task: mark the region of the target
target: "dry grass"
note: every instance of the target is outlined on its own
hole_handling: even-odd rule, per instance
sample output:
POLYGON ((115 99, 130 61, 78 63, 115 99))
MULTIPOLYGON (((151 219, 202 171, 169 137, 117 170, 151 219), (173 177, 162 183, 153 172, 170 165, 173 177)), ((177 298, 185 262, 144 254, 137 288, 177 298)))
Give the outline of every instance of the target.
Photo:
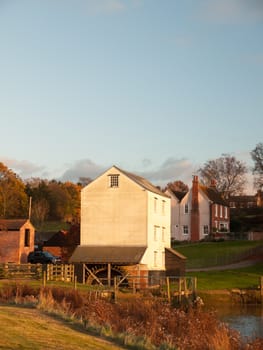
POLYGON ((38 308, 77 320, 82 323, 85 328, 119 341, 124 345, 128 345, 134 349, 143 349, 212 350, 245 350, 249 349, 258 350, 263 348, 263 339, 252 340, 245 344, 238 332, 230 329, 216 318, 215 314, 211 312, 205 312, 197 308, 189 307, 184 310, 172 307, 156 298, 148 299, 133 298, 128 300, 120 300, 116 303, 111 303, 105 300, 88 300, 86 293, 62 288, 44 288, 34 292, 25 286, 8 286, 0 290, 0 301, 9 301, 24 303, 28 302, 28 298, 32 298, 38 308), (26 291, 31 294, 26 296, 26 291))

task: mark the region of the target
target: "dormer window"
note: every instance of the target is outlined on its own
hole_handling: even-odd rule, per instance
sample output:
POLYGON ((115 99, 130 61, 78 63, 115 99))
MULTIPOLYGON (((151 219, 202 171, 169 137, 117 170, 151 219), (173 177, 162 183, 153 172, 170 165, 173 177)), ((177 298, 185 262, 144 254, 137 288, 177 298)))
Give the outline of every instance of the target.
POLYGON ((113 175, 109 175, 109 187, 114 188, 119 187, 119 174, 111 174, 113 175))

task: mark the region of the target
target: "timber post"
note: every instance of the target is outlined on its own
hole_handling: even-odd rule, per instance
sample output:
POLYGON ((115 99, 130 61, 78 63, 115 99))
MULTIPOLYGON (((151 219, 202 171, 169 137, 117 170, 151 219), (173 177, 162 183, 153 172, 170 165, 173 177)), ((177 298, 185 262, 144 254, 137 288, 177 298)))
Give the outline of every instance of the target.
POLYGON ((170 281, 169 277, 166 277, 167 290, 167 294, 168 302, 171 302, 170 286, 170 281))
POLYGON ((261 302, 263 305, 263 276, 261 276, 260 279, 260 290, 261 302))

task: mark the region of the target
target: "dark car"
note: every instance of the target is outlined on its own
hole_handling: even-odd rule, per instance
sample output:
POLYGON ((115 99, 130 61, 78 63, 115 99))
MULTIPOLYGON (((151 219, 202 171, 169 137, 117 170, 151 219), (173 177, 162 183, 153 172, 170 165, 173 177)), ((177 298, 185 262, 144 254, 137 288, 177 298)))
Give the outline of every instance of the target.
POLYGON ((50 253, 46 251, 32 251, 34 252, 30 252, 28 256, 28 263, 32 263, 32 264, 36 263, 47 264, 52 264, 61 263, 61 258, 53 255, 50 253))

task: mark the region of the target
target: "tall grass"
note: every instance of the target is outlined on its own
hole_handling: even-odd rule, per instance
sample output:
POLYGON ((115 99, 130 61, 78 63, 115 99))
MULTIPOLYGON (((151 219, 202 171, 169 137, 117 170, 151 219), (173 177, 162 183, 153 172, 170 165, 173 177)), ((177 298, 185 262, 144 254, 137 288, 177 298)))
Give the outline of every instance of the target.
POLYGON ((32 298, 34 305, 43 310, 65 317, 70 318, 76 322, 81 323, 86 330, 105 336, 133 349, 150 350, 160 349, 165 350, 177 349, 202 350, 244 350, 251 349, 258 350, 263 348, 263 339, 249 340, 246 344, 238 332, 230 329, 218 320, 213 312, 206 312, 198 308, 190 307, 183 309, 175 308, 166 303, 154 298, 148 299, 139 298, 119 299, 116 304, 102 299, 90 300, 85 292, 59 288, 41 288, 37 290, 33 290, 27 286, 15 284, 11 285, 7 284, 0 289, 0 302, 28 303, 28 297, 32 298))

